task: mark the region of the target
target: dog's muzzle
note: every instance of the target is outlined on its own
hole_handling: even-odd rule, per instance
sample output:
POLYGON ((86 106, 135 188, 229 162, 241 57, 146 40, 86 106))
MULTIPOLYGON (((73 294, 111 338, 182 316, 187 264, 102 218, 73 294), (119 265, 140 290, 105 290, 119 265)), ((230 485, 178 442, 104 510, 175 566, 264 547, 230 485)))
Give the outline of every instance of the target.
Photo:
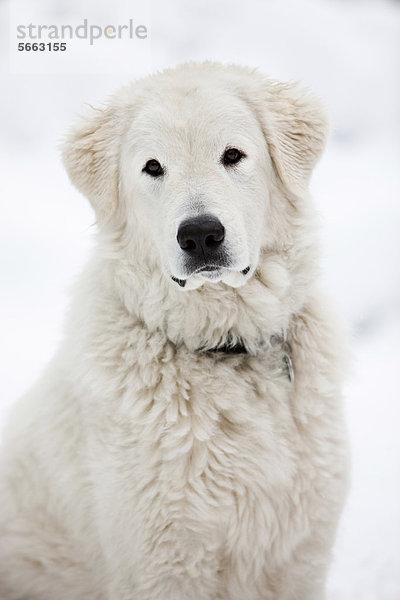
MULTIPOLYGON (((231 259, 225 244, 225 228, 218 218, 210 214, 204 214, 184 220, 178 227, 177 236, 177 241, 183 253, 183 268, 186 278, 180 279, 171 275, 172 280, 176 282, 180 287, 185 287, 186 279, 193 275, 199 275, 210 280, 219 280, 223 269, 231 269, 231 259)), ((250 265, 241 271, 244 276, 250 271, 250 265)))
POLYGON ((211 215, 203 215, 184 220, 179 226, 177 234, 177 240, 179 245, 185 256, 185 264, 186 268, 189 273, 208 271, 214 271, 221 267, 228 266, 226 253, 223 248, 223 244, 225 237, 225 229, 219 219, 211 215))

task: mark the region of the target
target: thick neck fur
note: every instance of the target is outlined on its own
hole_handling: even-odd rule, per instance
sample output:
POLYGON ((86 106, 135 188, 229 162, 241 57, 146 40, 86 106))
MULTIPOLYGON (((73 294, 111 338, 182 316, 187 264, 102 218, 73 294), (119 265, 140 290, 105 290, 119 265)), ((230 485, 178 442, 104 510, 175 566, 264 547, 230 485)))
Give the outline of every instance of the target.
MULTIPOLYGON (((269 229, 274 232, 268 245, 261 249, 260 258, 257 270, 241 288, 232 288, 223 283, 206 283, 198 289, 187 291, 182 290, 161 272, 155 252, 150 249, 148 243, 122 221, 118 228, 100 233, 98 242, 102 250, 84 273, 80 286, 90 286, 91 305, 86 308, 93 318, 93 310, 101 320, 102 311, 108 322, 113 303, 115 310, 126 311, 135 323, 139 322, 151 333, 158 332, 177 345, 183 344, 190 350, 209 349, 228 342, 242 341, 250 353, 255 353, 274 334, 288 331, 292 318, 308 300, 316 274, 316 259, 319 254, 314 242, 315 234, 310 228, 310 202, 302 200, 296 205, 286 205, 285 210, 277 204, 275 215, 271 208, 269 215, 269 229)), ((82 329, 77 335, 86 335, 82 329)))

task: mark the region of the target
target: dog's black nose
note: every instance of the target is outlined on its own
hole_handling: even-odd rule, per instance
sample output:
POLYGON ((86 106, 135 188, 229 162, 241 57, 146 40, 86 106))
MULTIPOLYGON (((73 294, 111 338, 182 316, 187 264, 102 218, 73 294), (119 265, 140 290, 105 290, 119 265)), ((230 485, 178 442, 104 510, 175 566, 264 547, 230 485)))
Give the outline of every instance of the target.
POLYGON ((205 257, 219 248, 224 239, 225 234, 225 230, 221 222, 217 218, 210 215, 203 215, 197 217, 188 219, 182 222, 178 229, 177 240, 182 250, 193 256, 205 257))

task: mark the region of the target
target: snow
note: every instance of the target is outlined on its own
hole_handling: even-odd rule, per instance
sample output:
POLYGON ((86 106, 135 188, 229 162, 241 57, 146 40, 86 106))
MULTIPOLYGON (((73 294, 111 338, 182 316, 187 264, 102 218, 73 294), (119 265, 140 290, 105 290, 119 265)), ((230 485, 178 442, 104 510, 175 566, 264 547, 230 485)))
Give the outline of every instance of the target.
POLYGON ((400 573, 399 568, 400 546, 400 488, 399 484, 400 466, 400 450, 398 392, 398 355, 396 342, 400 333, 400 319, 397 311, 385 317, 376 329, 365 335, 356 345, 356 358, 355 375, 345 394, 347 419, 349 424, 352 446, 352 487, 342 522, 335 550, 335 560, 331 573, 329 584, 330 593, 329 600, 360 598, 364 600, 398 600, 400 596, 400 573))
MULTIPOLYGON (((7 38, 12 45, 13 30, 8 27, 9 2, 0 3, 0 71, 3 86, 0 98, 0 162, 2 166, 0 240, 3 316, 0 356, 3 396, 0 400, 0 415, 3 420, 7 407, 32 384, 53 353, 61 336, 63 317, 68 300, 67 290, 91 251, 94 217, 86 201, 71 187, 59 161, 56 143, 85 102, 97 105, 118 86, 146 72, 188 60, 213 59, 256 66, 275 78, 300 80, 322 96, 332 116, 332 138, 312 180, 312 191, 320 214, 324 252, 323 266, 325 282, 354 329, 355 372, 345 389, 345 401, 353 459, 352 487, 340 528, 329 583, 329 600, 400 600, 400 416, 398 387, 400 320, 399 234, 400 226, 400 144, 399 139, 400 107, 400 2, 385 0, 250 0, 244 3, 220 1, 153 0, 142 14, 149 14, 151 61, 126 52, 126 46, 114 52, 119 68, 110 69, 111 61, 91 75, 76 65, 76 74, 41 73, 8 72, 7 38)), ((59 0, 56 8, 50 0, 29 3, 31 14, 35 7, 79 20, 85 16, 121 20, 127 16, 127 1, 116 0, 104 10, 95 0, 59 0)))

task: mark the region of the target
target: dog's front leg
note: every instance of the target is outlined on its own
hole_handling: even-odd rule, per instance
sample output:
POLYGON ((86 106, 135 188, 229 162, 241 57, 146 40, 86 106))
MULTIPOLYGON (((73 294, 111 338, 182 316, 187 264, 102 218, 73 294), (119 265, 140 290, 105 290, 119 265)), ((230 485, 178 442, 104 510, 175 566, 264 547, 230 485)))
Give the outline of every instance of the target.
POLYGON ((171 538, 167 541, 159 543, 152 541, 151 536, 139 545, 134 543, 129 549, 129 544, 116 542, 112 551, 115 556, 108 556, 108 600, 210 600, 217 597, 217 571, 214 557, 206 555, 204 549, 197 547, 195 541, 192 546, 188 543, 185 549, 177 539, 174 543, 171 538))
POLYGON ((217 597, 219 557, 219 545, 215 538, 215 532, 198 531, 194 526, 190 527, 183 511, 171 518, 171 514, 157 506, 157 499, 153 502, 137 501, 119 498, 118 502, 103 506, 101 521, 103 553, 107 563, 107 600, 210 600, 217 597))

